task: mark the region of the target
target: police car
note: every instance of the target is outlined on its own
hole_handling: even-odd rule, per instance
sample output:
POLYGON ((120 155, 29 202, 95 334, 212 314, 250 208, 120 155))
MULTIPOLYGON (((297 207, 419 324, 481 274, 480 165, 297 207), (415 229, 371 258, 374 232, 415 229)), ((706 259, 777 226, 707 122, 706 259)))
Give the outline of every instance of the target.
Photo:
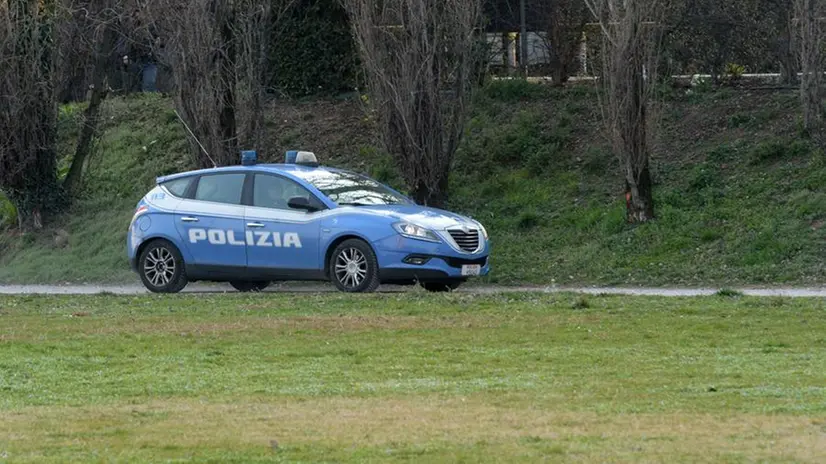
POLYGON ((347 292, 372 292, 381 284, 420 284, 429 291, 447 291, 456 288, 470 277, 488 275, 490 245, 487 231, 480 223, 470 218, 442 210, 420 206, 390 187, 357 173, 320 166, 313 152, 289 151, 284 164, 257 164, 255 151, 242 152, 242 165, 181 173, 157 178, 156 186, 138 204, 128 231, 127 246, 130 263, 148 290, 161 293, 179 293, 189 282, 202 281, 228 282, 238 291, 260 291, 275 281, 331 281, 339 290, 347 292))

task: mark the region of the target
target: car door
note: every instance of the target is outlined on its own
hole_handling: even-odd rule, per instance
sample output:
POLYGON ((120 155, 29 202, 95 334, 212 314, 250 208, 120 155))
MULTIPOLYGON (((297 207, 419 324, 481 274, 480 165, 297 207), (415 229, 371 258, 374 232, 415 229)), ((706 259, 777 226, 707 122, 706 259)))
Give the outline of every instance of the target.
POLYGON ((302 197, 320 210, 326 207, 310 192, 295 181, 279 175, 267 173, 254 173, 252 181, 251 205, 246 208, 246 219, 248 250, 248 264, 250 271, 283 278, 317 278, 323 275, 323 267, 321 263, 319 244, 320 227, 319 214, 289 208, 288 203, 291 198, 302 197))
POLYGON ((175 212, 176 225, 184 243, 193 257, 195 266, 208 273, 242 271, 246 268, 246 248, 244 219, 245 207, 242 203, 242 197, 246 174, 238 171, 203 175, 198 178, 189 197, 180 203, 175 212))

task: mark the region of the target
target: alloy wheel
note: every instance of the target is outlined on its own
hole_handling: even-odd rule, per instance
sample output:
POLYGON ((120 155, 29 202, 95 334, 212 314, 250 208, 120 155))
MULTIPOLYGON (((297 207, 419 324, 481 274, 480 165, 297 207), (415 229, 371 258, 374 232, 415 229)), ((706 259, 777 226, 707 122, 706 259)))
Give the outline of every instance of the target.
POLYGON ((368 263, 366 258, 362 252, 355 248, 346 248, 339 253, 336 259, 335 266, 335 275, 339 282, 344 286, 350 288, 355 288, 361 285, 368 273, 368 263))
POLYGON ((171 252, 167 249, 162 247, 158 247, 150 251, 146 256, 144 267, 144 272, 147 279, 151 284, 157 287, 162 287, 168 285, 171 281, 175 274, 176 266, 175 259, 171 252))

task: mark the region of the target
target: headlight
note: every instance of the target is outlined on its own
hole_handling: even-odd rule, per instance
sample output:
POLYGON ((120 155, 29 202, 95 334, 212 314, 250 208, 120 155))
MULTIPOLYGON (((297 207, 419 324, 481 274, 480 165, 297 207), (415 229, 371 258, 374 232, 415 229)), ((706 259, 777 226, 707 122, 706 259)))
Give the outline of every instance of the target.
POLYGON ((430 230, 414 224, 403 222, 392 224, 399 234, 410 238, 428 241, 438 242, 440 241, 436 234, 430 230))

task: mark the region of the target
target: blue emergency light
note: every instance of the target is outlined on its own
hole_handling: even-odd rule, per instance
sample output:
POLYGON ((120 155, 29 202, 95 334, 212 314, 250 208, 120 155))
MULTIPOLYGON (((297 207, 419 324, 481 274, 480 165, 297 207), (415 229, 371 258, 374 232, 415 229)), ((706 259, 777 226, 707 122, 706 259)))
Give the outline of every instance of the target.
POLYGON ((255 165, 257 161, 257 152, 253 150, 246 150, 241 152, 241 161, 243 166, 255 165))
POLYGON ((298 152, 298 150, 290 150, 286 152, 285 163, 288 164, 293 164, 295 163, 298 152))

